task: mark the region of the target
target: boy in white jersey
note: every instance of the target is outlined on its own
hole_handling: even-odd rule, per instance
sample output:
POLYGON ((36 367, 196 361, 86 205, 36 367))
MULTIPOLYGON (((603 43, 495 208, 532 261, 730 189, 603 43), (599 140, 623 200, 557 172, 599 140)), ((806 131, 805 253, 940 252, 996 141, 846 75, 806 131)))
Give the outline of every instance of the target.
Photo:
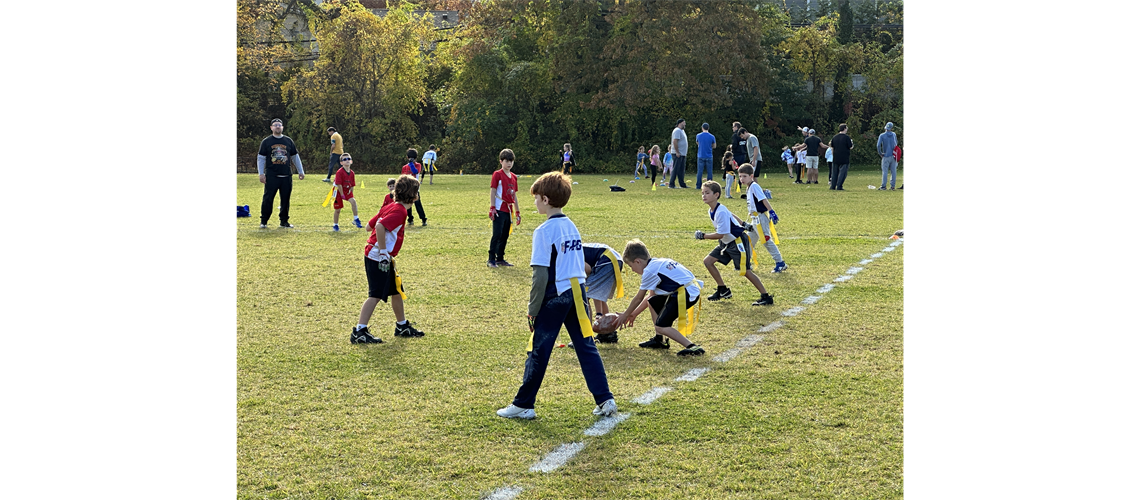
POLYGON ((770 305, 774 303, 774 298, 768 294, 763 284, 751 269, 752 243, 742 220, 738 223, 733 214, 719 202, 722 187, 715 181, 706 181, 702 186, 702 199, 710 208, 709 214, 714 223, 716 233, 706 234, 699 230, 695 231, 695 238, 699 240, 712 239, 719 240, 717 247, 704 259, 704 265, 718 285, 717 291, 708 297, 711 302, 733 297, 731 291, 725 284, 719 272, 715 267, 714 263, 727 264, 731 261, 737 270, 751 282, 762 295, 751 305, 770 305))
MULTIPOLYGON (((752 226, 762 231, 764 238, 763 244, 776 263, 772 273, 780 273, 788 268, 779 250, 771 237, 771 230, 769 224, 769 218, 773 225, 778 224, 779 219, 776 214, 761 186, 755 182, 754 169, 751 164, 743 164, 739 170, 740 181, 748 187, 746 196, 752 226)), ((757 240, 754 244, 761 243, 757 240)))
POLYGON ((506 418, 532 419, 536 417, 534 407, 537 393, 542 383, 552 350, 563 325, 567 329, 588 388, 593 395, 596 406, 593 411, 594 415, 613 416, 617 410, 613 395, 609 388, 604 366, 594 342, 588 304, 584 296, 585 260, 579 231, 561 210, 567 203, 572 191, 569 177, 559 172, 549 172, 539 177, 530 188, 538 212, 548 217, 533 233, 531 266, 533 271, 527 322, 532 333, 521 385, 511 405, 497 411, 497 415, 506 418))
MULTIPOLYGON (((587 276, 585 283, 586 291, 586 298, 591 299, 594 306, 595 316, 610 314, 607 301, 615 296, 615 291, 622 287, 620 274, 623 268, 623 261, 613 248, 601 243, 583 243, 583 251, 585 259, 585 268, 587 276)), ((618 332, 600 333, 596 336, 596 341, 602 343, 618 343, 618 332)), ((624 297, 624 292, 618 296, 624 297)))
POLYGON ((699 304, 702 283, 686 268, 672 259, 662 258, 651 258, 646 246, 638 238, 628 242, 623 252, 623 260, 633 271, 642 276, 640 289, 627 308, 618 318, 618 324, 632 327, 636 317, 647 308, 651 308, 651 315, 654 324, 655 336, 638 346, 645 348, 669 349, 669 338, 681 343, 684 349, 678 352, 678 356, 702 355, 705 351, 701 346, 690 341, 681 331, 691 334, 697 318, 698 306, 690 320, 688 312, 699 304), (681 297, 682 293, 684 297, 684 310, 680 311, 681 297), (680 329, 673 327, 673 323, 679 319, 680 329))
POLYGON ((431 144, 428 149, 429 150, 423 154, 422 163, 424 168, 421 172, 421 183, 424 172, 429 175, 429 185, 434 184, 434 176, 435 166, 437 159, 437 145, 431 144))

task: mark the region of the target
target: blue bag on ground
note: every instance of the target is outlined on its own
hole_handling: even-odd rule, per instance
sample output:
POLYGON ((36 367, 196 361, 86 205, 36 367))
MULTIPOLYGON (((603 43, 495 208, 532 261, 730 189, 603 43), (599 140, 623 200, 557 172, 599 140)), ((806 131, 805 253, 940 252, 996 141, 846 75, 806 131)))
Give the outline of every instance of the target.
POLYGON ((251 217, 248 204, 243 206, 237 206, 237 217, 251 217))

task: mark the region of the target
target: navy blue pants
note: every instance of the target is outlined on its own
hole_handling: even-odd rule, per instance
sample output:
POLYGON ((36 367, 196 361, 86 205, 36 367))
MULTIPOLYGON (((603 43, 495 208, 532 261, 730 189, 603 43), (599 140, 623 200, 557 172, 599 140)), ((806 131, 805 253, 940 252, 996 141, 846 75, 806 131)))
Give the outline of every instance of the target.
MULTIPOLYGON (((561 329, 564 324, 573 344, 588 389, 593 395, 596 404, 600 404, 612 398, 603 363, 592 336, 583 338, 573 298, 573 290, 568 290, 544 302, 536 319, 532 336, 533 347, 526 359, 522 383, 513 401, 516 407, 533 409, 538 391, 544 378, 549 359, 561 329)), ((589 315, 589 308, 583 288, 582 292, 586 314, 589 315)))

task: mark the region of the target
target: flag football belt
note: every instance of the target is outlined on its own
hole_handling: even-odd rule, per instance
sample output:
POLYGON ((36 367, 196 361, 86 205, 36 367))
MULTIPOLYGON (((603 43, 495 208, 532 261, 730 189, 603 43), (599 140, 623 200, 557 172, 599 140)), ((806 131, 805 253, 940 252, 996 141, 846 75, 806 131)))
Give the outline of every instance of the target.
MULTIPOLYGON (((701 307, 703 299, 698 293, 697 300, 692 307, 686 309, 684 314, 678 314, 678 331, 683 335, 687 337, 692 334, 695 327, 699 319, 701 307)), ((687 298, 687 286, 692 285, 700 286, 695 278, 688 284, 681 287, 678 292, 678 308, 688 303, 687 298)))
POLYGON ((616 253, 611 250, 609 251, 603 252, 603 256, 609 261, 614 270, 615 278, 615 293, 614 298, 624 298, 625 295, 622 277, 622 269, 618 264, 619 260, 615 258, 616 253))
MULTIPOLYGON (((779 244, 779 242, 774 223, 769 219, 769 224, 768 224, 771 235, 771 238, 774 244, 779 244)), ((754 219, 754 224, 758 223, 758 212, 752 212, 751 215, 754 219)))
MULTIPOLYGON (((578 278, 570 278, 575 310, 582 333, 583 338, 593 337, 593 328, 585 309, 585 302, 582 293, 582 287, 579 282, 578 278)), ((533 343, 534 335, 532 331, 528 345, 527 352, 533 351, 533 343)))

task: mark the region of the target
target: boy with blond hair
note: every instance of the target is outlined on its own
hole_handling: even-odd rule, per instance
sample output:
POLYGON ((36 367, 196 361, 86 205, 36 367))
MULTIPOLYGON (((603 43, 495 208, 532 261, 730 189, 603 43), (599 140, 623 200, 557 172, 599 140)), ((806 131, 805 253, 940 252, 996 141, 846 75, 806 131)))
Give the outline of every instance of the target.
POLYGON ((636 273, 642 276, 640 289, 627 308, 617 319, 618 324, 631 327, 638 315, 646 309, 650 308, 656 336, 638 345, 643 348, 669 349, 669 339, 679 342, 684 348, 676 354, 680 356, 702 355, 705 351, 701 346, 690 341, 681 330, 691 335, 699 314, 699 309, 700 293, 703 283, 695 278, 692 272, 672 259, 651 257, 647 248, 638 238, 628 242, 623 252, 623 261, 636 273), (673 323, 679 320, 680 329, 673 327, 673 323), (695 310, 690 319, 689 310, 695 310))

